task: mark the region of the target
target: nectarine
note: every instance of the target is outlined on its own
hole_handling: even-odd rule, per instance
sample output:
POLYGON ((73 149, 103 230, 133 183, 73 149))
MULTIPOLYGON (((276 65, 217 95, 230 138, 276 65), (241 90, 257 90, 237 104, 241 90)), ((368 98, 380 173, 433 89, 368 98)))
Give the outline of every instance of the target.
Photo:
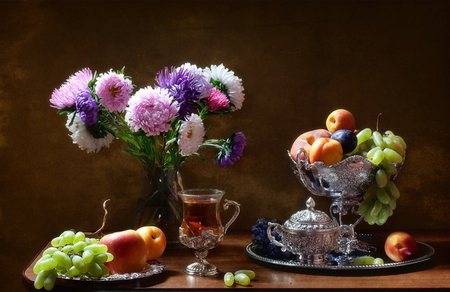
POLYGON ((325 165, 329 166, 337 163, 341 161, 343 157, 343 150, 341 144, 336 140, 328 138, 318 138, 312 145, 309 151, 309 159, 311 164, 317 161, 322 161, 325 165))
POLYGON ((397 231, 392 233, 387 237, 384 248, 387 256, 392 260, 396 262, 404 261, 409 260, 415 258, 418 252, 418 247, 416 242, 413 237, 409 234, 401 231, 397 231))
MULTIPOLYGON (((294 161, 297 161, 297 153, 299 149, 303 148, 309 156, 309 151, 311 146, 314 142, 316 140, 320 138, 329 138, 331 137, 331 133, 326 130, 322 129, 317 129, 315 130, 309 131, 302 134, 295 140, 291 148, 290 153, 291 156, 294 161)), ((304 155, 302 152, 300 155, 300 159, 302 160, 304 159, 304 155)))
POLYGON ((326 126, 329 132, 334 133, 335 131, 343 129, 352 131, 353 132, 355 131, 356 125, 354 116, 347 110, 343 109, 337 109, 339 110, 334 110, 327 118, 326 122, 326 126))

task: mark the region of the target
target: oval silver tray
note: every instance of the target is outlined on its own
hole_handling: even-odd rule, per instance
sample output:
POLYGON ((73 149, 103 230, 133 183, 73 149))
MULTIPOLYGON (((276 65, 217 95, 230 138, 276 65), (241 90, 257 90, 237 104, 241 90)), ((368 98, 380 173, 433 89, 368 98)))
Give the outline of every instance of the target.
POLYGON ((353 271, 360 270, 364 271, 379 270, 409 266, 425 262, 431 259, 434 253, 434 248, 427 244, 419 241, 417 241, 418 249, 419 247, 418 255, 415 259, 399 262, 392 262, 384 253, 384 247, 385 237, 363 234, 358 234, 358 239, 368 243, 376 247, 378 251, 371 255, 375 257, 381 257, 386 262, 381 265, 333 265, 328 263, 320 264, 313 264, 303 263, 290 259, 279 259, 266 257, 258 255, 254 250, 251 244, 247 245, 245 249, 246 252, 249 257, 258 264, 271 268, 291 271, 301 273, 310 270, 339 271, 337 270, 348 271, 353 271))
POLYGON ((75 281, 80 282, 78 281, 89 282, 108 282, 125 281, 145 278, 154 275, 162 273, 165 269, 165 265, 157 261, 152 261, 147 263, 145 268, 143 271, 139 272, 123 274, 116 274, 105 277, 100 278, 78 277, 72 277, 61 275, 58 276, 58 278, 75 281))

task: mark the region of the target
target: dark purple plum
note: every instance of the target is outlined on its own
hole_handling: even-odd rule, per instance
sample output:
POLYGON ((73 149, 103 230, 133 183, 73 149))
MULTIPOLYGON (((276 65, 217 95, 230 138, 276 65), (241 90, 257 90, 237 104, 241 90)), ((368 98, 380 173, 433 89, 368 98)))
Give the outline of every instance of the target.
POLYGON ((343 154, 346 154, 352 152, 356 147, 358 142, 357 137, 353 132, 349 130, 341 129, 342 130, 338 130, 332 134, 330 138, 338 141, 341 145, 343 149, 343 154))

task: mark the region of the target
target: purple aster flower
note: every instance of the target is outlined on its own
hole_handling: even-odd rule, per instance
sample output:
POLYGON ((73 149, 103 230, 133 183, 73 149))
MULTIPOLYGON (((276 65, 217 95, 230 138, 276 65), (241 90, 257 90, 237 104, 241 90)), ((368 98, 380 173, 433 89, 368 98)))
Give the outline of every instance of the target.
POLYGON ((198 83, 198 89, 199 94, 198 98, 201 99, 206 97, 210 95, 211 91, 214 87, 210 82, 210 77, 204 73, 202 69, 197 67, 195 64, 186 63, 181 66, 181 68, 187 69, 190 73, 194 75, 198 83))
POLYGON ((141 129, 145 132, 147 136, 159 135, 160 133, 169 131, 171 127, 171 121, 178 115, 178 103, 174 101, 172 96, 170 96, 167 89, 157 88, 154 89, 149 86, 148 87, 138 90, 134 96, 130 99, 128 108, 125 115, 125 119, 133 131, 137 132, 141 129))
POLYGON ((118 74, 110 70, 110 72, 100 74, 96 82, 95 90, 97 95, 101 98, 100 103, 104 106, 106 110, 111 111, 117 111, 121 112, 125 110, 132 93, 133 89, 132 83, 130 79, 125 78, 123 74, 118 74))
POLYGON ((245 147, 246 143, 246 138, 242 132, 237 132, 229 137, 224 143, 221 148, 221 149, 215 158, 214 163, 220 166, 225 168, 234 165, 243 155, 243 151, 245 147))
POLYGON ((167 89, 171 96, 173 96, 175 101, 177 101, 179 106, 179 117, 184 120, 186 116, 191 114, 193 109, 197 107, 196 103, 199 99, 200 94, 199 91, 199 85, 197 80, 194 74, 191 74, 189 70, 181 67, 177 69, 174 67, 171 68, 171 72, 166 66, 165 70, 159 72, 156 81, 159 87, 167 89))
POLYGON ((97 123, 98 117, 99 108, 96 102, 92 97, 91 92, 88 87, 84 89, 80 89, 76 95, 76 108, 79 113, 81 120, 88 126, 92 126, 97 123))
POLYGON ((92 80, 93 76, 92 72, 88 67, 77 72, 69 77, 64 84, 62 84, 60 88, 54 90, 50 101, 53 107, 61 109, 75 105, 76 101, 76 95, 80 89, 87 88, 90 81, 92 80))

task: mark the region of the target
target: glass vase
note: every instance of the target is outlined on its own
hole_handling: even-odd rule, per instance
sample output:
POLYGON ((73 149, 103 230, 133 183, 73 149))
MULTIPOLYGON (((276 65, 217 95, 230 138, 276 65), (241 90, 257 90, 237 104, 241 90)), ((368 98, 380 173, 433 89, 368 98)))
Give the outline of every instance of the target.
POLYGON ((168 245, 179 244, 179 230, 182 220, 182 202, 178 196, 178 193, 181 189, 181 179, 178 171, 174 167, 157 165, 144 165, 145 179, 141 195, 137 202, 134 221, 135 229, 144 226, 156 226, 164 232, 168 245))

